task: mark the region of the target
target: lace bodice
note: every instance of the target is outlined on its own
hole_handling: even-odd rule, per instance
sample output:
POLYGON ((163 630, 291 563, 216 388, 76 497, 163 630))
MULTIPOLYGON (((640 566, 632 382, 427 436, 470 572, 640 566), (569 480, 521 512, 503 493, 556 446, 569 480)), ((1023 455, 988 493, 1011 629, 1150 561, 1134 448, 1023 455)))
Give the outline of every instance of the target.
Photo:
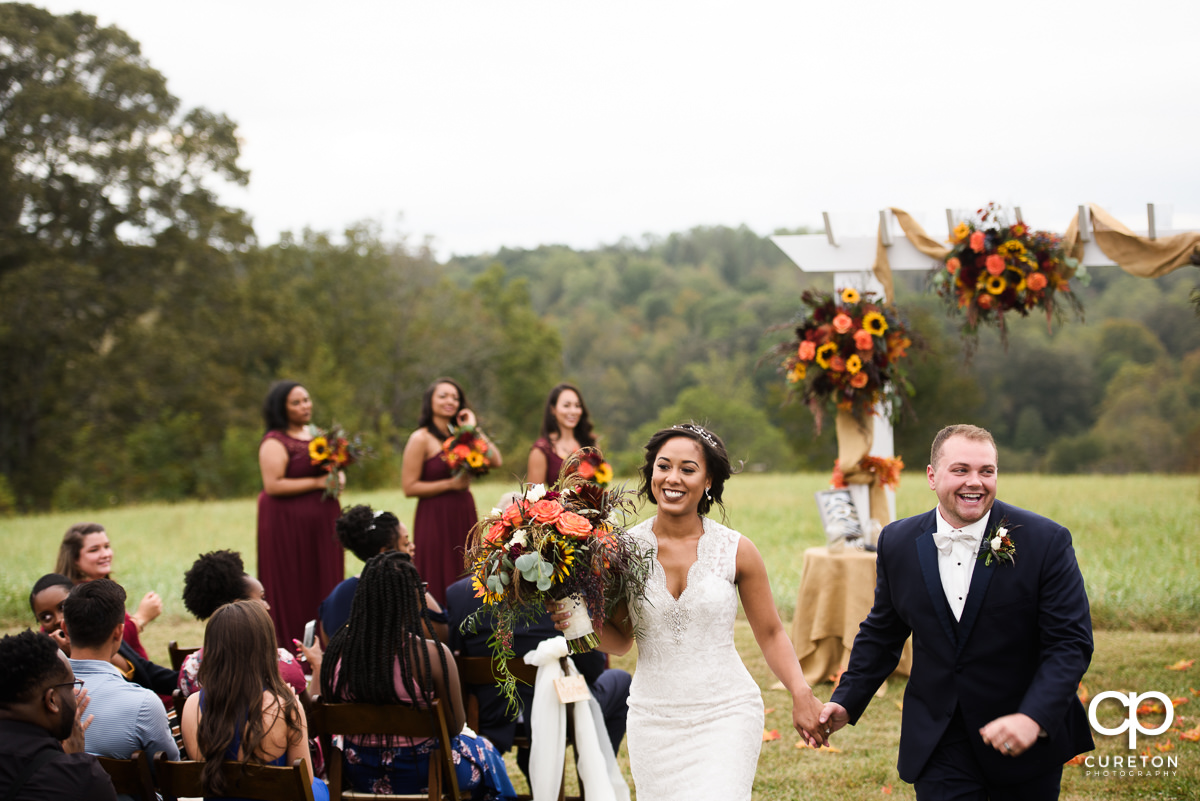
POLYGON ((677 600, 668 591, 665 574, 657 559, 657 545, 652 518, 631 529, 631 534, 643 541, 655 555, 645 598, 630 604, 637 633, 638 659, 629 697, 630 756, 639 801, 676 798, 703 799, 749 799, 761 741, 763 710, 760 689, 743 664, 734 644, 734 625, 737 613, 736 556, 741 534, 705 517, 704 530, 697 546, 697 559, 689 569, 685 588, 677 600))

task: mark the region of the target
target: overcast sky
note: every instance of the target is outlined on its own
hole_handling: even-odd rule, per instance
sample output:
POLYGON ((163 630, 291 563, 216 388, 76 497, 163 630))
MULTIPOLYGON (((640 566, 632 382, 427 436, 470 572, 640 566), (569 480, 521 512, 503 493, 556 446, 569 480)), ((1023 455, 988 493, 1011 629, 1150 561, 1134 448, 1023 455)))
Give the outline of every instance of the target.
POLYGON ((883 206, 906 208, 936 223, 945 207, 972 208, 991 200, 1019 205, 1034 226, 1062 231, 1078 203, 1097 202, 1134 227, 1145 227, 1145 203, 1173 204, 1176 227, 1200 228, 1200 2, 907 2, 619 2, 303 2, 114 0, 42 3, 59 14, 80 9, 130 33, 184 104, 223 112, 238 123, 251 185, 222 193, 227 201, 249 211, 263 243, 306 226, 336 234, 355 221, 376 219, 390 236, 429 237, 440 257, 554 243, 585 247, 705 225, 747 225, 764 235, 781 226, 820 226, 822 210, 850 213, 849 223, 867 232, 883 206))

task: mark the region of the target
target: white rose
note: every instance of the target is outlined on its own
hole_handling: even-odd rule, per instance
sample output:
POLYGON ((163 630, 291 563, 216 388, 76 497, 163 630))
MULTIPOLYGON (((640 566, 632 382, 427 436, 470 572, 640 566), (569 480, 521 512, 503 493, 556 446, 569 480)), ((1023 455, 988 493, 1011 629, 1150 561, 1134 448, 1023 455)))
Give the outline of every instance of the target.
POLYGON ((996 537, 1003 537, 1007 535, 1008 529, 1005 527, 1000 527, 996 532, 996 537))
POLYGON ((525 546, 527 540, 526 531, 522 529, 514 533, 510 540, 510 545, 518 545, 525 546))
POLYGON ((526 493, 526 500, 532 503, 534 503, 542 499, 546 493, 545 485, 539 483, 530 485, 526 493))
POLYGON ((997 551, 1001 549, 1002 543, 1002 536, 1003 535, 999 534, 990 541, 990 545, 993 551, 997 551))

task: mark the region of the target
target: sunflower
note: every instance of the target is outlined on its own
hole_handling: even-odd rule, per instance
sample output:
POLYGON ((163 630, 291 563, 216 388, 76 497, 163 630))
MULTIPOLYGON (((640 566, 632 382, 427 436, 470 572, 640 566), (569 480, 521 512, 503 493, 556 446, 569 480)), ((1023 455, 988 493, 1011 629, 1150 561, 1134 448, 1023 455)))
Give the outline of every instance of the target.
POLYGON ((964 221, 960 221, 955 227, 953 233, 954 241, 961 242, 967 238, 971 231, 969 224, 964 221))
POLYGON ((471 468, 476 469, 481 468, 485 463, 485 457, 480 453, 476 451, 471 451, 466 458, 467 463, 471 468))
POLYGON ((503 595, 491 592, 480 580, 478 574, 483 565, 479 565, 472 575, 472 585, 475 597, 482 599, 482 602, 487 605, 493 605, 503 600, 503 595))
POLYGON ((996 250, 1002 255, 1010 255, 1019 256, 1027 252, 1025 247, 1021 242, 1015 240, 1009 240, 1000 245, 996 250))
POLYGON ((597 484, 604 485, 608 484, 612 480, 613 474, 611 466, 606 462, 602 462, 599 467, 596 468, 594 480, 597 484))
POLYGON ((998 295, 1005 291, 1008 285, 1007 280, 1002 276, 989 276, 986 281, 985 285, 988 292, 993 295, 998 295))
POLYGON ((788 372, 787 377, 790 383, 798 383, 804 380, 806 376, 806 366, 802 363, 798 363, 788 372))
POLYGON ((309 447, 309 456, 313 463, 316 464, 323 462, 330 458, 333 454, 328 442, 325 436, 318 436, 311 440, 309 447))
POLYGON ((828 342, 818 347, 815 358, 817 363, 821 368, 828 370, 830 366, 830 360, 837 352, 837 345, 832 342, 828 342))
POLYGON ((888 325, 885 317, 880 312, 870 312, 863 316, 862 328, 869 331, 875 336, 882 336, 888 329, 888 325))
POLYGON ((862 359, 856 354, 852 354, 846 361, 846 371, 852 375, 858 373, 862 368, 862 359))
POLYGON ((574 554, 576 549, 571 543, 560 539, 555 543, 560 558, 554 569, 553 581, 560 583, 566 580, 571 574, 572 566, 575 559, 574 554))
POLYGON ((840 298, 844 304, 854 304, 858 303, 860 299, 860 295, 858 291, 852 287, 847 287, 842 290, 840 298))

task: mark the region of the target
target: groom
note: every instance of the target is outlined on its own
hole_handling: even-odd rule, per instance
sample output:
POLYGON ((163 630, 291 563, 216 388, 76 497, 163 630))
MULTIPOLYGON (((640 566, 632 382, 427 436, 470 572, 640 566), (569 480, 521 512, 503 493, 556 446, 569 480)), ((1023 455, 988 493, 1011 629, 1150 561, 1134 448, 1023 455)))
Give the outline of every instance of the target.
POLYGON ((1067 529, 1046 518, 996 500, 997 450, 989 432, 971 425, 954 425, 940 431, 933 442, 927 478, 939 501, 935 510, 891 524, 879 536, 875 603, 854 641, 848 668, 820 718, 828 734, 858 720, 879 686, 894 671, 909 633, 913 634, 914 662, 904 699, 898 768, 901 779, 914 784, 918 801, 1058 798, 1063 762, 1094 747, 1077 686, 1089 664, 1093 648, 1088 600, 1067 529))

